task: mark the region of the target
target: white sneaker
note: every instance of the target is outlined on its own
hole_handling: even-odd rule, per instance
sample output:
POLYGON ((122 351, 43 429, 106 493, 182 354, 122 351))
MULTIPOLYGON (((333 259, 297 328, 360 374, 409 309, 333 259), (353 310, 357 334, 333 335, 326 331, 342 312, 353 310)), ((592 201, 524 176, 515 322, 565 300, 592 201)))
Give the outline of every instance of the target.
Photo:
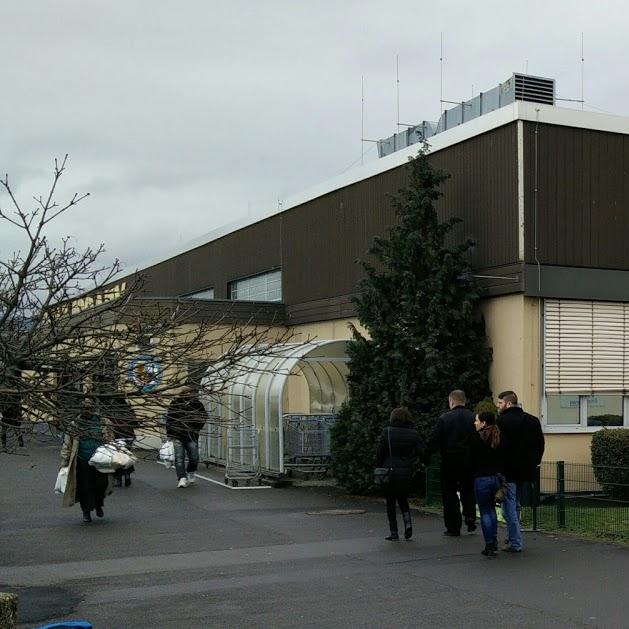
POLYGON ((188 485, 195 483, 196 479, 195 474, 194 472, 188 472, 187 475, 188 485))
POLYGON ((188 485, 188 481, 186 477, 183 477, 179 480, 177 488, 186 488, 188 485))

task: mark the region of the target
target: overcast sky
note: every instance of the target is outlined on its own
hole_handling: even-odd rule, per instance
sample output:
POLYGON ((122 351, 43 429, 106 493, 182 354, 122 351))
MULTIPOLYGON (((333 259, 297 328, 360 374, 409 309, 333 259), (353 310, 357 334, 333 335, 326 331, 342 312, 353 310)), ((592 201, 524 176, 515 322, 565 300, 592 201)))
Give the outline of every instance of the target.
MULTIPOLYGON (((361 164, 361 80, 364 76, 366 138, 385 138, 396 130, 396 54, 399 58, 400 121, 407 123, 438 119, 440 90, 440 36, 443 32, 444 99, 459 100, 492 88, 517 71, 555 78, 559 97, 581 98, 581 35, 584 31, 586 109, 629 116, 629 86, 624 65, 629 54, 628 7, 623 1, 469 1, 372 0, 188 0, 184 1, 0 0, 0 60, 3 80, 0 101, 0 172, 8 173, 18 194, 28 207, 32 195, 45 193, 55 156, 71 155, 60 201, 71 192, 91 192, 91 196, 55 226, 54 235, 71 234, 80 247, 105 242, 109 256, 118 257, 129 271, 148 260, 162 257, 201 235, 234 220, 267 212, 281 200, 361 164)), ((0 255, 20 246, 16 235, 0 223, 0 255)), ((376 159, 375 144, 365 144, 365 160, 376 159)))

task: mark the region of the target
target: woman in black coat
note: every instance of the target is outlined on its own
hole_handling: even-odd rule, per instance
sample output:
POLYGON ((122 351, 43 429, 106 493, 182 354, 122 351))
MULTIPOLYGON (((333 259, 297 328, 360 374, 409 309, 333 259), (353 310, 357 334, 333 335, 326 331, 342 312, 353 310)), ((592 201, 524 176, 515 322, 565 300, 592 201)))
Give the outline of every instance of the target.
POLYGON ((396 501, 403 515, 405 539, 410 539, 412 535, 412 524, 408 499, 408 495, 412 487, 412 481, 417 459, 423 456, 425 449, 425 445, 414 425, 412 416, 407 408, 399 407, 392 411, 390 417, 390 425, 384 428, 379 440, 376 458, 376 467, 388 467, 393 469, 392 482, 384 489, 385 494, 390 533, 385 539, 391 541, 399 540, 396 513, 396 501))

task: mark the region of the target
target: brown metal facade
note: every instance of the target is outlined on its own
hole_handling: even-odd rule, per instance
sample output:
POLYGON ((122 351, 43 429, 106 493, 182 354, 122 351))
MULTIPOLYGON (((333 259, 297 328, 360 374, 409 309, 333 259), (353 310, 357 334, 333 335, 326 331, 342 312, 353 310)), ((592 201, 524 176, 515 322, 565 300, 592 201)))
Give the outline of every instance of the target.
POLYGON ((281 238, 280 234, 281 216, 278 215, 257 223, 150 267, 143 272, 146 279, 146 294, 157 296, 183 296, 206 289, 214 288, 215 299, 226 299, 228 282, 281 267, 281 238))
POLYGON ((629 136, 615 133, 530 122, 524 122, 525 224, 525 258, 528 263, 539 261, 541 265, 559 265, 569 267, 587 267, 601 269, 629 269, 629 168, 629 136))
MULTIPOLYGON (((283 299, 292 323, 352 316, 353 310, 350 299, 363 275, 359 261, 365 259, 374 237, 384 235, 395 222, 395 214, 389 198, 408 182, 406 164, 327 194, 146 269, 148 295, 178 296, 213 287, 217 300, 226 298, 228 281, 282 267, 283 299)), ((464 221, 456 228, 456 238, 471 237, 477 244, 471 259, 476 268, 492 268, 494 273, 510 273, 517 262, 517 126, 512 123, 434 153, 431 158, 435 166, 453 175, 443 185, 444 196, 438 205, 441 218, 456 216, 464 221)))
POLYGON ((474 240, 476 245, 471 261, 475 269, 485 269, 518 263, 517 154, 517 124, 512 123, 454 145, 434 154, 431 159, 433 165, 452 175, 443 186, 444 196, 440 203, 440 213, 443 218, 455 216, 463 220, 452 233, 459 243, 468 237, 474 240))

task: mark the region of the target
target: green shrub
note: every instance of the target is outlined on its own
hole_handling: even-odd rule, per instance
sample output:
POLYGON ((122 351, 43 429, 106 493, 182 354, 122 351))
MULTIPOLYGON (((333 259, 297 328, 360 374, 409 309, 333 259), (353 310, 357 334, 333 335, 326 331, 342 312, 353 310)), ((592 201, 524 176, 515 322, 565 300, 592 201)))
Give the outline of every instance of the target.
POLYGON ((629 429, 618 429, 610 430, 604 429, 594 433, 591 444, 591 454, 596 478, 606 492, 615 499, 629 500, 629 429))
POLYGON ((497 416, 498 412, 497 408, 493 401, 492 397, 486 397, 480 401, 476 404, 473 410, 476 414, 483 412, 491 412, 497 416))

